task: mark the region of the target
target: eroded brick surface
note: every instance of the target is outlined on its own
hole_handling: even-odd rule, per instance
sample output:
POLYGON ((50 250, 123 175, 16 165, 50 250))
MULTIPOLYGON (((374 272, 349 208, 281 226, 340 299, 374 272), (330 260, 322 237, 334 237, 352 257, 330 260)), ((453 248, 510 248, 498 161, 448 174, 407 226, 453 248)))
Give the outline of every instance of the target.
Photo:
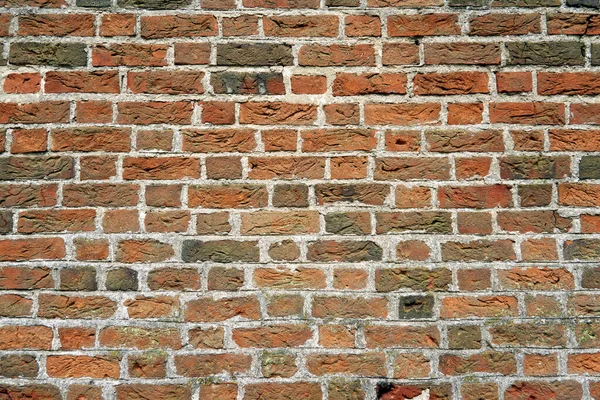
POLYGON ((600 1, 589 0, 0 0, 0 399, 31 400, 405 400, 559 400, 600 399, 600 101, 600 1))

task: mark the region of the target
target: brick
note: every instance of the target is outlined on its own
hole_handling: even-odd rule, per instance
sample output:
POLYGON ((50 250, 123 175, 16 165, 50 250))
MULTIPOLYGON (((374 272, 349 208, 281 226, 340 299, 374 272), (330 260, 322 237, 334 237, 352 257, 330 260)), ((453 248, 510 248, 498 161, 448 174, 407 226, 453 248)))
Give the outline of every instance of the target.
POLYGON ((448 333, 449 349, 480 349, 482 340, 481 330, 478 326, 470 325, 455 325, 448 328, 448 333))
POLYGON ((150 353, 144 354, 134 355, 128 358, 128 368, 130 376, 136 378, 164 378, 166 375, 166 357, 150 353))
POLYGON ((291 354, 274 352, 272 353, 264 353, 262 361, 262 370, 263 376, 270 378, 275 377, 288 378, 292 376, 297 372, 296 361, 295 357, 291 354))
POLYGON ((371 231, 371 225, 370 214, 363 212, 349 212, 345 213, 330 213, 325 216, 325 230, 328 232, 337 234, 352 235, 369 234, 371 231))
POLYGON ((513 140, 513 146, 515 150, 524 151, 539 151, 543 150, 544 146, 544 132, 537 130, 511 130, 510 133, 513 140))
POLYGON ((287 0, 280 2, 273 0, 244 0, 243 3, 244 7, 255 8, 264 8, 271 9, 275 8, 292 9, 301 9, 306 8, 311 9, 319 7, 319 3, 314 0, 287 0))
POLYGON ((435 73, 417 74, 414 79, 414 85, 413 90, 416 95, 439 95, 462 94, 489 93, 488 84, 488 77, 486 73, 472 72, 461 72, 459 73, 435 73))
POLYGON ((329 104, 324 107, 324 111, 326 116, 327 123, 333 125, 358 125, 360 116, 359 113, 358 105, 348 104, 329 104))
POLYGON ((373 46, 367 44, 345 45, 315 45, 305 45, 301 47, 298 56, 299 65, 304 66, 361 66, 375 66, 375 55, 373 46))
POLYGON ((550 149, 557 151, 594 151, 597 144, 597 138, 596 134, 600 132, 600 131, 592 129, 579 130, 569 129, 551 129, 549 131, 550 149))
POLYGON ((552 347, 565 346, 566 338, 564 327, 550 324, 543 325, 525 324, 515 324, 511 326, 506 325, 494 327, 489 330, 492 337, 492 342, 497 346, 537 347, 552 347))
POLYGON ((211 84, 215 93, 240 94, 260 94, 264 95, 269 94, 284 94, 285 91, 282 74, 278 73, 257 73, 235 72, 216 72, 211 74, 211 84))
POLYGON ((256 241, 239 241, 227 240, 209 241, 187 240, 183 242, 182 251, 182 261, 187 262, 208 261, 225 263, 238 261, 243 262, 259 262, 259 253, 256 241))
POLYGON ((299 268, 293 271, 282 268, 273 269, 269 268, 259 268, 254 271, 254 282, 257 287, 266 287, 282 289, 312 289, 323 288, 326 286, 325 279, 325 274, 320 269, 303 268, 299 268))
POLYGON ((0 287, 4 290, 22 290, 33 289, 54 288, 54 281, 50 269, 43 267, 36 268, 18 267, 11 267, 9 266, 0 268, 0 287))
POLYGON ((130 268, 116 268, 118 269, 113 269, 106 272, 106 280, 105 285, 107 290, 112 291, 136 291, 138 288, 138 273, 134 270, 130 268))
POLYGON ((125 240, 118 243, 117 258, 118 261, 128 263, 151 262, 158 262, 163 261, 172 257, 174 253, 171 245, 159 241, 151 240, 125 240))
POLYGON ((524 373, 527 375, 533 376, 556 375, 558 372, 558 365, 557 367, 558 359, 556 354, 550 354, 546 355, 538 354, 527 354, 524 359, 524 373))
POLYGON ((522 124, 533 125, 561 125, 565 123, 564 108, 564 104, 554 103, 548 103, 536 102, 526 103, 509 102, 505 103, 490 103, 490 122, 495 123, 522 124))
POLYGON ((192 15, 179 14, 175 15, 149 16, 141 16, 140 30, 141 36, 146 39, 156 39, 172 37, 197 37, 216 36, 218 30, 216 17, 211 15, 192 15))
POLYGON ((209 64, 210 58, 211 47, 210 43, 176 43, 174 46, 175 56, 174 60, 176 65, 200 65, 209 64))
POLYGON ((362 129, 322 129, 320 130, 305 130, 301 132, 302 142, 302 150, 306 152, 320 152, 343 151, 369 151, 374 149, 376 145, 375 131, 362 129))
POLYGON ((129 327, 110 327, 100 330, 99 339, 100 346, 107 348, 127 348, 146 349, 163 348, 178 349, 182 346, 178 331, 174 329, 146 328, 136 327, 131 326, 129 327))
POLYGON ((458 24, 458 14, 435 13, 435 14, 399 15, 395 15, 388 17, 388 34, 392 37, 432 36, 455 35, 460 34, 460 27, 458 24))
POLYGON ((319 218, 318 213, 311 211, 283 212, 259 211, 260 212, 247 213, 243 214, 241 220, 241 233, 244 235, 266 235, 273 234, 280 235, 317 233, 319 230, 319 218))
POLYGON ((441 158, 427 158, 397 157, 395 158, 386 158, 376 159, 374 177, 377 180, 413 180, 436 179, 449 179, 449 165, 447 159, 441 158))
POLYGON ((6 76, 3 86, 5 93, 36 93, 40 91, 41 83, 41 75, 38 73, 11 73, 6 76))
POLYGON ((43 318, 64 319, 105 319, 114 316, 117 307, 115 302, 106 297, 100 296, 91 296, 83 297, 67 296, 48 294, 40 295, 40 306, 38 311, 38 315, 43 318))
POLYGON ((7 103, 9 102, 0 103, 0 123, 7 124, 7 123, 28 124, 57 123, 68 122, 69 106, 67 102, 61 101, 44 101, 37 103, 7 103))
POLYGON ((203 185, 191 186, 188 192, 190 206, 194 207, 213 208, 254 208, 267 206, 267 194, 266 187, 259 185, 248 185, 230 184, 225 186, 203 185))
POLYGON ((297 259, 300 255, 300 250, 297 244, 290 240, 285 240, 278 243, 272 244, 268 252, 269 256, 274 260, 283 261, 292 261, 297 259))
POLYGON ((166 399, 183 399, 187 400, 191 399, 191 389, 184 385, 163 385, 141 384, 123 384, 116 386, 117 399, 121 400, 128 399, 141 399, 154 396, 159 396, 166 399))
POLYGON ((62 238, 36 238, 32 239, 10 239, 0 240, 0 261, 16 261, 39 260, 56 260, 64 258, 66 254, 65 249, 65 244, 62 238))
POLYGON ((94 221, 96 216, 96 210, 80 209, 82 210, 47 210, 41 211, 33 210, 22 213, 19 216, 17 231, 28 234, 36 233, 59 232, 74 232, 95 231, 94 221))
POLYGON ((308 382, 278 383, 272 382, 274 383, 256 383, 247 385, 246 388, 245 400, 259 400, 261 397, 266 396, 270 399, 277 400, 284 400, 303 396, 307 399, 316 400, 322 397, 322 392, 321 387, 318 383, 308 382))
POLYGON ((145 44, 123 43, 117 43, 115 44, 95 46, 92 50, 92 66, 163 66, 167 65, 167 46, 160 44, 145 44))
POLYGON ((525 397, 536 396, 540 395, 553 397, 557 399, 566 396, 577 397, 582 395, 583 391, 580 382, 565 380, 563 381, 532 381, 528 382, 522 381, 518 381, 514 383, 505 391, 504 396, 505 400, 516 400, 525 397))
MULTIPOLYGON (((3 317, 24 317, 31 316, 32 312, 32 300, 18 295, 6 294, 8 295, 0 295, 0 304, 2 307, 2 311, 0 311, 0 315, 3 317)), ((2 364, 0 361, 0 365, 2 364)))
POLYGON ((159 268, 153 270, 148 273, 148 287, 152 290, 197 290, 200 286, 200 277, 197 270, 190 268, 159 268))
POLYGON ((325 241, 313 242, 309 244, 307 258, 312 261, 323 262, 343 261, 348 262, 371 261, 382 260, 382 250, 380 246, 373 242, 369 241, 346 241, 342 242, 329 240, 331 241, 325 241))
POLYGON ((221 44, 217 45, 217 65, 231 66, 240 65, 244 66, 283 65, 292 65, 293 59, 290 46, 282 44, 272 44, 268 43, 248 44, 247 43, 239 44, 232 43, 230 44, 221 44))
POLYGON ((364 37, 366 36, 377 37, 381 35, 381 21, 378 16, 364 15, 350 15, 345 17, 344 21, 345 25, 345 35, 351 37, 364 37))
POLYGON ((501 58, 499 45, 484 43, 458 43, 429 43, 425 44, 424 49, 425 64, 431 65, 442 64, 471 65, 491 65, 500 64, 501 58))
POLYGON ((223 328, 210 328, 204 329, 198 328, 188 331, 190 342, 194 348, 222 348, 224 340, 223 337, 223 328))
POLYGON ((387 299, 379 297, 368 298, 360 297, 355 298, 343 297, 314 297, 312 307, 312 315, 317 318, 384 318, 388 315, 387 306, 387 299))
POLYGON ((516 316, 518 312, 517 307, 517 299, 510 296, 480 296, 478 297, 447 297, 442 300, 441 318, 489 317, 512 316, 516 316))
POLYGON ((167 296, 160 296, 152 297, 138 296, 134 299, 125 301, 124 304, 127 307, 127 311, 130 318, 139 319, 159 318, 164 319, 176 317, 178 313, 178 304, 174 298, 167 296))
POLYGON ((310 355, 307 360, 307 366, 310 373, 318 376, 332 374, 339 374, 365 376, 369 377, 374 376, 380 376, 385 374, 385 355, 382 353, 365 353, 361 354, 320 354, 310 355))
POLYGON ((442 259, 448 261, 500 261, 513 260, 516 258, 513 247, 513 242, 509 240, 501 240, 496 241, 490 240, 477 240, 465 243, 459 242, 446 242, 442 244, 442 259))
POLYGON ((411 43, 404 43, 388 42, 383 45, 382 61, 383 65, 413 65, 419 63, 419 46, 411 43))
POLYGON ((538 93, 542 95, 554 95, 558 94, 571 95, 592 95, 600 93, 600 74, 587 72, 575 73, 570 72, 560 73, 552 73, 540 72, 538 75, 538 93))
POLYGON ((337 289, 363 289, 366 287, 368 278, 368 272, 358 269, 336 269, 334 272, 334 281, 333 286, 337 289))
MULTIPOLYGON (((93 15, 87 14, 75 14, 67 19, 66 15, 54 14, 35 15, 19 17, 19 27, 18 34, 24 36, 38 36, 42 35, 55 36, 65 36, 69 35, 78 36, 92 36, 94 32, 94 19, 93 15), (67 20, 70 22, 67 25, 67 20)), ((11 20, 6 20, 7 24, 11 20)), ((6 32, 3 36, 8 36, 6 32)))
POLYGON ((279 325, 267 327, 255 328, 242 328, 233 330, 232 336, 237 345, 243 348, 248 347, 271 348, 294 347, 301 346, 312 337, 312 330, 306 325, 297 324, 293 325, 279 325))
POLYGON ((442 291, 447 289, 451 283, 451 273, 447 268, 442 268, 434 270, 430 270, 423 268, 414 268, 410 269, 404 268, 377 269, 375 277, 375 284, 377 292, 389 292, 401 289, 410 289, 414 291, 442 291))
POLYGON ((49 65, 59 67, 75 67, 87 65, 87 56, 85 43, 57 43, 25 42, 19 42, 11 45, 8 59, 11 64, 18 65, 49 65))
POLYGON ((191 4, 191 0, 169 0, 165 1, 149 0, 118 0, 117 2, 118 6, 125 8, 143 9, 158 10, 164 10, 175 9, 188 6, 191 4))
POLYGON ((163 94, 200 94, 205 92, 201 81, 204 75, 200 72, 176 71, 163 72, 159 71, 143 71, 137 72, 133 71, 128 73, 128 87, 131 92, 136 93, 163 94))
POLYGON ((73 128, 55 129, 51 130, 51 135, 52 141, 51 150, 56 151, 65 151, 88 152, 95 151, 118 152, 126 152, 130 150, 130 130, 126 128, 109 128, 81 127, 79 128, 73 128))
POLYGON ((463 152, 467 151, 478 152, 500 152, 504 151, 504 146, 502 132, 497 130, 481 130, 475 131, 453 130, 431 131, 426 132, 425 137, 428 143, 430 143, 428 147, 430 151, 446 153, 451 152, 463 152))
POLYGON ((291 77, 292 91, 295 94, 324 94, 327 90, 327 76, 311 75, 295 75, 291 77))
POLYGON ((408 241, 399 242, 396 248, 396 258, 400 261, 408 260, 425 261, 430 258, 430 250, 431 250, 427 244, 423 242, 415 240, 415 241, 408 240, 408 241))
POLYGON ((195 322, 224 321, 234 317, 240 317, 251 320, 256 320, 260 318, 260 306, 256 297, 252 296, 241 297, 223 298, 216 300, 209 298, 201 298, 197 300, 193 300, 187 303, 185 309, 185 321, 195 322))
POLYGON ((48 135, 46 129, 20 129, 12 131, 12 141, 10 150, 12 154, 23 153, 28 153, 45 152, 47 149, 47 139, 48 135))
POLYGON ((369 94, 405 94, 407 80, 405 74, 372 74, 368 73, 362 74, 338 73, 333 85, 333 96, 353 96, 369 94))
POLYGON ((599 24, 598 16, 594 14, 574 13, 555 13, 547 15, 547 23, 548 33, 551 35, 565 34, 566 35, 591 35, 598 34, 599 24))
POLYGON ((239 15, 241 16, 227 18, 223 18, 222 24, 224 36, 249 36, 258 34, 258 17, 251 15, 239 15))
POLYGON ((508 353, 504 353, 489 351, 483 353, 467 356, 444 355, 440 357, 440 371, 446 375, 456 375, 478 373, 484 372, 487 373, 509 375, 516 372, 516 361, 513 354, 508 353))
POLYGON ((600 46, 593 37, 600 31, 597 0, 95 0, 0 0, 0 64, 8 67, 0 79, 0 236, 0 351, 0 398, 43 400, 145 400, 150 399, 185 400, 396 399, 467 400, 600 398, 598 356, 600 249, 598 105, 600 46))
POLYGON ((507 65, 547 65, 551 66, 578 65, 583 65, 585 61, 583 46, 578 42, 513 42, 505 44, 508 52, 508 56, 507 65))
POLYGON ((273 16, 263 18, 263 26, 266 36, 283 37, 337 37, 339 24, 337 16, 330 16, 324 15, 322 16, 273 16))
POLYGON ((496 75, 497 90, 501 93, 510 93, 531 92, 532 88, 532 77, 531 73, 527 72, 497 72, 496 75))
POLYGON ((448 105, 448 124, 453 125, 465 125, 480 124, 483 120, 483 103, 452 103, 448 105))
POLYGON ((432 211, 414 212, 395 212, 391 213, 385 212, 380 212, 376 213, 376 229, 378 234, 387 233, 399 233, 409 231, 433 233, 451 233, 452 229, 451 224, 451 215, 446 212, 436 212, 432 211))
POLYGON ((88 400, 100 400, 102 397, 102 390, 100 387, 89 385, 79 385, 76 384, 69 386, 69 390, 67 396, 67 400, 75 400, 82 397, 88 400))
POLYGON ((277 102, 249 102, 241 104, 240 109, 240 122, 246 124, 271 125, 310 125, 314 123, 316 119, 317 111, 316 106, 308 104, 296 104, 277 102))
POLYGON ((425 124, 435 123, 439 120, 440 106, 438 103, 407 104, 385 104, 365 104, 365 123, 368 125, 402 125, 425 124))
POLYGON ((241 158, 237 157, 212 157, 205 160, 207 179, 242 179, 242 169, 241 158))
POLYGON ((316 184, 315 189, 318 204, 327 204, 339 202, 356 203, 361 203, 369 205, 382 205, 390 193, 389 186, 382 184, 316 184))
POLYGON ((346 157, 337 157, 331 158, 330 169, 332 179, 357 179, 366 178, 368 165, 368 157, 360 157, 348 156, 346 157))
POLYGON ((136 148, 139 150, 143 150, 150 151, 154 150, 161 151, 167 151, 171 150, 172 146, 173 139, 173 135, 172 131, 168 130, 138 130, 136 137, 136 148))
POLYGON ((251 152, 256 146, 254 135, 254 131, 250 129, 234 129, 224 128, 222 129, 208 129, 204 130, 188 129, 183 130, 182 135, 183 148, 185 151, 198 152, 251 152))
POLYGON ((270 298, 267 307, 267 314, 272 317, 276 317, 303 316, 304 299, 299 295, 275 295, 270 298))
POLYGON ((154 101, 152 102, 122 102, 118 104, 118 109, 117 122, 123 124, 128 124, 145 125, 166 123, 177 124, 190 124, 193 108, 192 103, 183 101, 179 102, 164 102, 154 101))
POLYGON ((134 14, 104 14, 101 19, 101 24, 99 32, 101 36, 113 37, 116 36, 133 36, 135 32, 136 19, 134 14))
POLYGON ((438 329, 431 326, 420 327, 406 326, 392 326, 370 325, 365 328, 365 337, 368 348, 406 348, 410 349, 415 348, 436 348, 439 346, 440 336, 438 329))
POLYGON ((249 159, 249 168, 248 177, 252 179, 263 179, 263 180, 276 178, 285 179, 315 179, 323 177, 325 173, 325 157, 254 157, 249 159))
POLYGON ((436 384, 428 382, 423 384, 393 384, 379 383, 376 388, 378 397, 383 400, 392 400, 396 398, 409 396, 413 398, 422 394, 427 395, 431 394, 431 397, 441 399, 450 398, 452 391, 452 386, 446 383, 436 384))
POLYGON ((97 100, 84 100, 77 102, 75 120, 80 123, 108 123, 113 121, 113 117, 112 102, 97 100))
POLYGON ((489 14, 470 18, 469 23, 469 34, 479 36, 521 35, 533 34, 537 34, 541 33, 540 14, 522 14, 518 15, 508 14, 489 14))
POLYGON ((570 158, 566 157, 557 157, 515 156, 502 158, 500 162, 500 174, 503 179, 547 179, 554 178, 558 179, 570 176, 570 158))

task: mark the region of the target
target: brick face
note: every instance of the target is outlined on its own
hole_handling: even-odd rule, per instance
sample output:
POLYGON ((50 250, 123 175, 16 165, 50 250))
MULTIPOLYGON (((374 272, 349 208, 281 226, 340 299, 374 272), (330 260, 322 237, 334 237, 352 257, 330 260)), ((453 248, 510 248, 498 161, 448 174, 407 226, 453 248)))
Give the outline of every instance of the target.
POLYGON ((600 1, 589 0, 0 0, 0 399, 65 400, 391 400, 414 399, 451 400, 600 399, 600 310, 600 101, 600 1))

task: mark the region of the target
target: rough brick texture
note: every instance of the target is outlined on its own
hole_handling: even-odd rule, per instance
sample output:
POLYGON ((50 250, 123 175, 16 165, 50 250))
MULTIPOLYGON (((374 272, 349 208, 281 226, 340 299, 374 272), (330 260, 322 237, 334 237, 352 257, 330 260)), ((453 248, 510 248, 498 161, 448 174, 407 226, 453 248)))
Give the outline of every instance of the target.
POLYGON ((600 2, 596 0, 0 0, 0 399, 39 400, 561 400, 600 399, 600 2))

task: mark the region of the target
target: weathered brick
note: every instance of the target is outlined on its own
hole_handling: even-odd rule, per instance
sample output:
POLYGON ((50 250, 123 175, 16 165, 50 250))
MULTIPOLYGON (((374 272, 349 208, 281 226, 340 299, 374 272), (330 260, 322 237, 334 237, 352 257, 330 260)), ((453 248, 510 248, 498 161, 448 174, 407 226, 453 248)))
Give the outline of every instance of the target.
POLYGON ((82 43, 21 42, 17 42, 11 45, 8 59, 11 64, 18 65, 48 65, 62 67, 75 67, 87 65, 87 60, 86 45, 82 43))
POLYGON ((576 65, 583 65, 585 61, 585 53, 583 45, 578 42, 513 42, 505 44, 508 52, 508 65, 547 65, 551 66, 576 65))
POLYGON ((217 65, 232 66, 238 65, 245 66, 285 65, 292 65, 293 57, 292 58, 291 46, 282 44, 259 43, 257 44, 238 44, 233 43, 229 44, 221 44, 217 45, 217 65))
POLYGON ((179 14, 175 15, 147 16, 141 17, 140 31, 142 37, 148 39, 152 39, 172 37, 195 37, 216 36, 218 30, 216 17, 211 15, 192 15, 179 14))

